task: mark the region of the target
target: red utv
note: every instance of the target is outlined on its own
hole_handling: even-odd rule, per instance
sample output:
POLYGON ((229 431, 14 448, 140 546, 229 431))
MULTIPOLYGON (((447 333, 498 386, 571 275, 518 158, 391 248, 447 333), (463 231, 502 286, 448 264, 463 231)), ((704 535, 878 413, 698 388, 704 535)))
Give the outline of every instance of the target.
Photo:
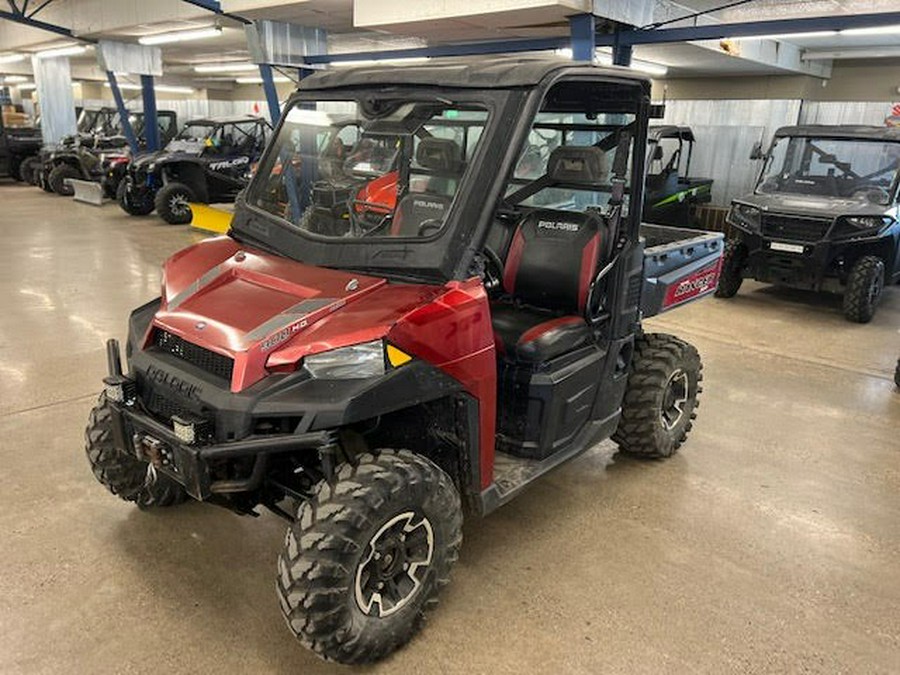
POLYGON ((700 389, 701 363, 697 350, 675 336, 643 333, 641 319, 715 291, 720 265, 722 235, 640 225, 651 86, 632 72, 543 58, 509 58, 490 61, 436 60, 420 67, 343 70, 308 77, 290 102, 227 235, 186 248, 165 262, 161 297, 133 311, 123 370, 116 341, 108 342, 109 374, 87 429, 87 454, 95 475, 111 492, 144 508, 174 505, 189 497, 250 515, 262 505, 290 522, 277 570, 277 591, 288 626, 301 642, 325 658, 353 664, 377 660, 408 641, 436 601, 460 550, 463 507, 481 516, 503 505, 540 476, 611 436, 625 452, 645 458, 666 458, 679 448, 691 428, 700 389), (361 170, 357 161, 320 170, 322 138, 350 114, 365 138, 381 138, 394 154, 361 170), (522 168, 535 125, 557 132, 560 141, 539 167, 522 168), (393 196, 368 203, 359 196, 385 190, 393 196))

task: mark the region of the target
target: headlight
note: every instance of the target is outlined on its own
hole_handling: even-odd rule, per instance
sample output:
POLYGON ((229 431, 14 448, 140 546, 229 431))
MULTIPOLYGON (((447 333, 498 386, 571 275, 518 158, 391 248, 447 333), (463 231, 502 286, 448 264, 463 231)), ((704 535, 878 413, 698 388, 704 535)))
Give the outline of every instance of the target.
POLYGON ((734 225, 750 231, 759 231, 761 213, 759 208, 745 204, 737 203, 733 203, 728 215, 727 220, 734 225))
POLYGON ((381 340, 369 342, 336 349, 306 357, 303 365, 312 376, 318 379, 361 379, 379 376, 385 373, 385 357, 384 346, 381 340))
POLYGON ((892 224, 894 219, 889 216, 844 216, 839 218, 835 230, 836 236, 854 237, 876 233, 883 228, 892 224))
POLYGON ((880 228, 890 223, 893 220, 888 216, 851 216, 841 218, 842 222, 846 223, 852 227, 861 230, 866 230, 876 228, 880 228))

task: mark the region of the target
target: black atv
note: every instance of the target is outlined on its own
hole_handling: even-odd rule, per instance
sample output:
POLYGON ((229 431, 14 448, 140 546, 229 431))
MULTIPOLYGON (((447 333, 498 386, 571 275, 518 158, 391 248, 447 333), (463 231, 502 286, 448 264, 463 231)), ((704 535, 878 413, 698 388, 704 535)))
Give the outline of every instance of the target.
POLYGON ((755 192, 733 202, 727 220, 734 233, 727 245, 717 297, 732 297, 737 293, 743 278, 818 291, 843 292, 843 312, 849 321, 864 323, 871 321, 886 284, 900 281, 900 223, 898 219, 898 183, 900 179, 900 129, 869 126, 794 126, 779 129, 767 154, 756 148, 750 158, 765 160, 755 192))
POLYGON ((23 169, 40 150, 42 141, 40 129, 35 126, 18 126, 8 125, 0 114, 0 176, 9 176, 18 181, 24 180, 23 169))
POLYGON ((131 215, 147 215, 155 209, 162 219, 169 224, 185 224, 191 222, 192 216, 189 204, 193 202, 206 203, 233 202, 238 193, 248 184, 252 167, 261 155, 271 131, 271 125, 261 117, 245 116, 241 117, 193 120, 162 151, 141 156, 129 163, 125 179, 118 185, 117 198, 122 208, 131 215))
MULTIPOLYGON (((113 109, 103 109, 91 131, 83 132, 64 140, 63 144, 45 155, 41 169, 42 179, 52 192, 66 196, 72 195, 74 190, 68 182, 70 178, 102 183, 105 196, 115 199, 118 183, 124 175, 124 165, 130 157, 130 151, 118 112, 113 109)), ((172 111, 158 111, 159 136, 164 144, 172 139, 177 131, 177 114, 172 111)), ((146 147, 143 113, 134 113, 129 116, 129 122, 137 138, 139 147, 146 147)))
POLYGON ((696 211, 699 205, 710 203, 713 179, 690 177, 690 168, 695 138, 691 128, 684 126, 658 126, 649 128, 648 143, 654 145, 646 180, 644 206, 644 222, 666 225, 689 227, 697 221, 696 211))

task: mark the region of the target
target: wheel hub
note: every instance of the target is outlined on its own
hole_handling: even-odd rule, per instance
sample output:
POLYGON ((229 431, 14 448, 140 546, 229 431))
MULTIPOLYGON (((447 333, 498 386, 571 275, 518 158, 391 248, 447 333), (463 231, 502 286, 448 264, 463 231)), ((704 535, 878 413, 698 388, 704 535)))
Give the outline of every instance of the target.
POLYGON ((367 545, 355 574, 355 598, 360 611, 371 616, 384 617, 394 613, 407 604, 421 585, 434 552, 434 538, 432 526, 425 516, 413 511, 409 511, 397 515, 386 522, 375 534, 367 545))
POLYGON ((183 215, 189 209, 188 203, 185 197, 181 195, 173 195, 170 199, 169 203, 170 209, 172 212, 178 215, 183 215))
POLYGON ((664 391, 660 415, 660 421, 665 429, 671 431, 683 419, 689 392, 689 383, 687 373, 679 368, 670 375, 664 391))

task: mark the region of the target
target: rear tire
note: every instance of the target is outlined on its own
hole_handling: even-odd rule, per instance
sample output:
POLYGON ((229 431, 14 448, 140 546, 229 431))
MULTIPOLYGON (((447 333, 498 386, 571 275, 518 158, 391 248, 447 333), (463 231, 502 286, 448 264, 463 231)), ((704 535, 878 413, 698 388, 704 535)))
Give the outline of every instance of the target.
POLYGON ((80 171, 76 168, 68 164, 60 164, 52 169, 49 175, 48 182, 52 191, 62 196, 72 196, 74 193, 74 188, 64 182, 68 179, 78 179, 82 178, 80 171))
POLYGON ((743 271, 748 253, 746 245, 739 241, 730 239, 726 241, 723 253, 722 267, 715 296, 721 298, 730 298, 736 295, 742 284, 743 278, 743 271))
POLYGON ((184 501, 187 495, 179 484, 164 474, 150 470, 150 464, 120 453, 115 447, 112 440, 111 412, 105 394, 101 394, 97 404, 91 411, 85 434, 85 449, 94 477, 113 494, 126 501, 135 502, 140 509, 173 506, 184 501))
POLYGON ((141 197, 137 198, 127 189, 127 183, 123 178, 119 183, 116 190, 116 199, 121 208, 130 215, 137 216, 145 216, 150 214, 154 208, 153 200, 151 195, 146 194, 141 197))
POLYGON ((856 261, 849 274, 843 300, 843 311, 846 318, 850 321, 861 323, 868 323, 874 316, 878 304, 882 295, 885 279, 885 266, 883 260, 876 256, 864 256, 856 261))
POLYGON ((21 164, 19 168, 19 172, 22 180, 31 185, 36 185, 36 169, 38 168, 39 162, 37 158, 32 156, 25 159, 21 164))
POLYGON ((357 466, 342 465, 333 486, 321 482, 313 499, 300 504, 294 524, 288 529, 278 563, 276 589, 287 625, 301 643, 325 659, 353 665, 377 661, 405 644, 420 628, 427 613, 436 606, 438 591, 449 582, 449 571, 456 560, 462 539, 462 514, 459 494, 448 475, 427 459, 407 451, 383 451, 376 456, 362 455, 357 466))
POLYGON ((674 454, 690 432, 696 413, 702 378, 702 362, 695 347, 673 336, 665 334, 646 334, 635 339, 635 349, 629 371, 627 386, 618 427, 612 438, 624 453, 648 458, 665 458, 674 454))
POLYGON ((193 190, 187 184, 176 182, 171 182, 162 187, 158 192, 155 199, 156 211, 164 221, 170 224, 189 224, 193 218, 189 203, 196 200, 193 190))
POLYGON ((14 180, 18 182, 22 182, 23 180, 21 169, 22 160, 16 157, 10 159, 10 174, 14 180))

